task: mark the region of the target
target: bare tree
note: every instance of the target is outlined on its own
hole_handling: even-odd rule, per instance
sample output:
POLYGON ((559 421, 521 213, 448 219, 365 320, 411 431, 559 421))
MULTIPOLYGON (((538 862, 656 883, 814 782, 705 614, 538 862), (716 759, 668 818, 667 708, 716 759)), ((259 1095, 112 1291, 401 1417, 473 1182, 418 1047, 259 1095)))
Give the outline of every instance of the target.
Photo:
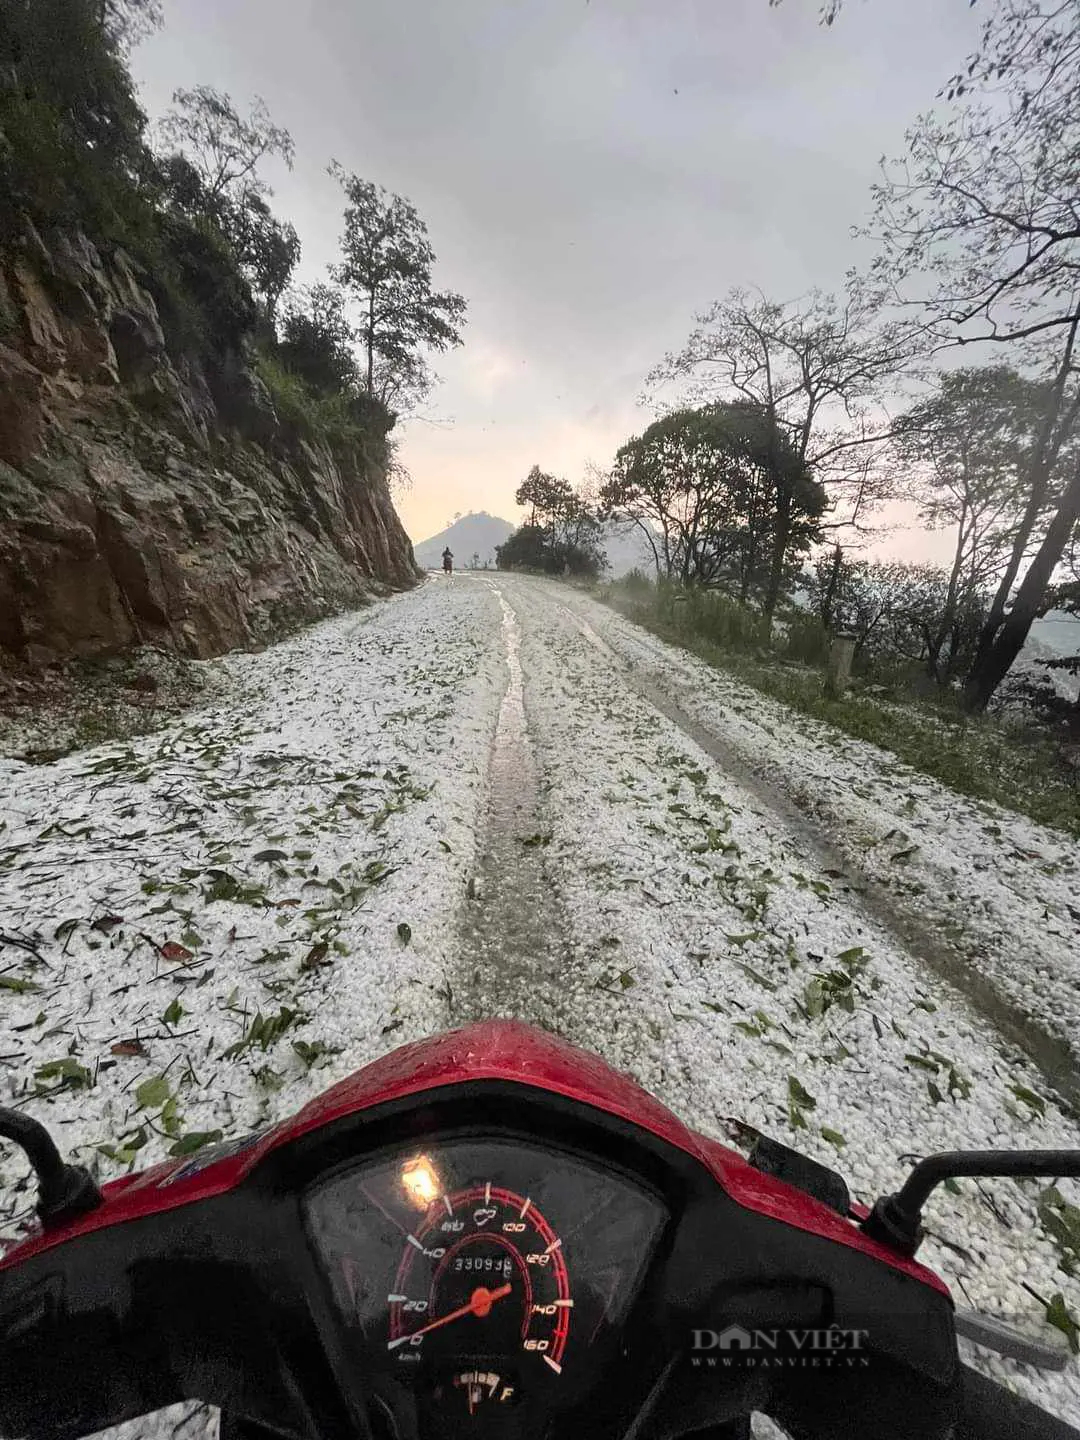
POLYGON ((1033 446, 1037 443, 1046 396, 1042 388, 1005 365, 947 371, 939 375, 935 392, 912 407, 895 422, 895 444, 899 457, 924 484, 919 516, 930 529, 953 529, 954 547, 945 596, 930 647, 934 663, 956 614, 975 595, 983 595, 1011 565, 1020 531, 1030 529, 1030 499, 1024 483, 1033 446))
POLYGON ((800 462, 810 467, 829 495, 829 510, 822 522, 822 530, 858 532, 878 505, 892 493, 893 476, 888 461, 891 422, 880 401, 883 385, 911 360, 911 335, 907 326, 880 324, 875 304, 854 287, 843 299, 815 290, 799 301, 783 303, 737 288, 701 314, 683 350, 668 355, 646 380, 654 388, 677 382, 690 402, 747 400, 765 412, 787 435, 800 462))
POLYGON ((876 209, 871 231, 882 243, 873 271, 878 295, 903 307, 914 307, 929 339, 940 346, 984 342, 1013 346, 1044 375, 1048 402, 1025 476, 1028 502, 968 679, 966 697, 970 708, 983 709, 1022 647, 1080 515, 1080 469, 1061 490, 1018 589, 1008 602, 1050 495, 1054 467, 1080 426, 1080 372, 1076 351, 1080 311, 1080 0, 1003 0, 983 27, 980 50, 946 88, 951 113, 922 115, 909 133, 907 159, 887 167, 875 193, 876 209))

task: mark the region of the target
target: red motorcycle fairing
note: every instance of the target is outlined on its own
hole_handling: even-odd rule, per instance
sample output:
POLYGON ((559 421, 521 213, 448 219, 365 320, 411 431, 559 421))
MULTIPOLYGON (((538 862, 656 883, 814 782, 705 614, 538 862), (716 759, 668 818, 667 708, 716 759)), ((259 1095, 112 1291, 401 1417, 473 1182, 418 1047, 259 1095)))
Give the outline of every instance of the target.
POLYGON ((677 1117, 627 1075, 553 1035, 513 1020, 490 1020, 399 1047, 318 1096, 289 1119, 261 1133, 211 1148, 191 1159, 170 1161, 104 1186, 104 1202, 97 1210, 48 1231, 39 1231, 12 1245, 0 1259, 0 1272, 77 1237, 226 1194, 237 1187, 271 1152, 350 1116, 417 1093, 485 1080, 520 1084, 569 1099, 640 1128, 684 1152, 709 1172, 732 1201, 749 1211, 855 1250, 916 1280, 947 1297, 949 1288, 931 1271, 868 1238, 855 1224, 801 1191, 754 1168, 736 1152, 687 1128, 677 1117))

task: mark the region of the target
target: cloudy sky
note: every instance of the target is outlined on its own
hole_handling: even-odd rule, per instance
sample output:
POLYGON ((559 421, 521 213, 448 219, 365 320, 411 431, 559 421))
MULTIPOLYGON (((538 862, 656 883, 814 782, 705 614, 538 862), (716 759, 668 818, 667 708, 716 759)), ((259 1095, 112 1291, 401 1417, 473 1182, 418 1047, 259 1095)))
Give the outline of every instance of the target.
MULTIPOLYGON (((466 345, 438 363, 443 382, 426 418, 408 424, 403 453, 414 483, 398 504, 415 541, 437 532, 458 512, 481 508, 514 519, 513 491, 533 462, 578 481, 588 460, 602 463, 651 417, 636 404, 645 372, 686 335, 694 312, 738 283, 790 300, 814 285, 834 288, 867 251, 849 232, 865 215, 880 156, 902 151, 904 128, 972 48, 981 12, 961 0, 850 0, 831 30, 817 25, 818 0, 787 0, 776 10, 764 0, 166 0, 166 27, 136 52, 134 66, 148 112, 160 116, 176 87, 210 83, 244 104, 258 93, 296 140, 296 168, 271 172, 278 211, 295 222, 305 245, 301 279, 318 279, 337 252, 343 197, 324 169, 330 159, 410 198, 427 221, 438 258, 436 282, 469 298, 466 345)), ((907 555, 941 553, 941 542, 897 532, 886 548, 907 555)))

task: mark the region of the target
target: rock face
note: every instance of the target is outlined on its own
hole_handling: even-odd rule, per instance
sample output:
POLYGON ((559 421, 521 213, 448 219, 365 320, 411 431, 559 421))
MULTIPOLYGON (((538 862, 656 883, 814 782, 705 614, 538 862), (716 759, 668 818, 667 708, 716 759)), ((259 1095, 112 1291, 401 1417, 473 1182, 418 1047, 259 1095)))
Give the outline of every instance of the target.
POLYGON ((36 665, 70 657, 114 653, 147 642, 201 658, 268 639, 286 628, 418 579, 412 549, 390 501, 378 435, 368 447, 313 444, 279 422, 266 389, 238 355, 209 378, 191 359, 169 355, 153 299, 121 251, 106 259, 83 238, 61 237, 44 242, 32 232, 18 252, 0 256, 0 653, 36 665))

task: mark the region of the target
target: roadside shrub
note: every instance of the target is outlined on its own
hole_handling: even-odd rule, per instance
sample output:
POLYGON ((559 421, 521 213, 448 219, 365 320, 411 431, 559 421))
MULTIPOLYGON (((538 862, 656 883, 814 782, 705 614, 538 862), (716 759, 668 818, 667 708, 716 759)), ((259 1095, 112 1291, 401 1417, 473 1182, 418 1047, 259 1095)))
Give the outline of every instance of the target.
POLYGON ((177 336, 207 356, 220 356, 239 350, 244 339, 254 328, 257 313, 251 293, 225 237, 204 217, 189 219, 174 212, 162 216, 160 251, 164 264, 163 280, 167 303, 176 322, 177 336))
POLYGON ((768 645, 768 631, 764 618, 718 591, 694 587, 684 588, 663 580, 657 587, 656 609, 659 618, 676 629, 697 636, 722 649, 741 651, 755 650, 768 645))
POLYGON ((255 350, 254 369, 267 388, 279 420, 297 438, 329 444, 339 450, 358 449, 368 464, 385 465, 389 460, 388 434, 393 424, 393 417, 377 400, 364 394, 319 394, 283 364, 279 357, 266 347, 255 350))
POLYGON ((832 642, 832 636, 816 615, 805 611, 795 610, 787 617, 784 627, 784 636, 781 649, 785 657, 812 666, 821 666, 826 663, 832 642))
POLYGON ((616 583, 624 589, 626 593, 636 598, 644 598, 650 595, 654 588, 654 582, 651 576, 638 568, 634 568, 616 583))

